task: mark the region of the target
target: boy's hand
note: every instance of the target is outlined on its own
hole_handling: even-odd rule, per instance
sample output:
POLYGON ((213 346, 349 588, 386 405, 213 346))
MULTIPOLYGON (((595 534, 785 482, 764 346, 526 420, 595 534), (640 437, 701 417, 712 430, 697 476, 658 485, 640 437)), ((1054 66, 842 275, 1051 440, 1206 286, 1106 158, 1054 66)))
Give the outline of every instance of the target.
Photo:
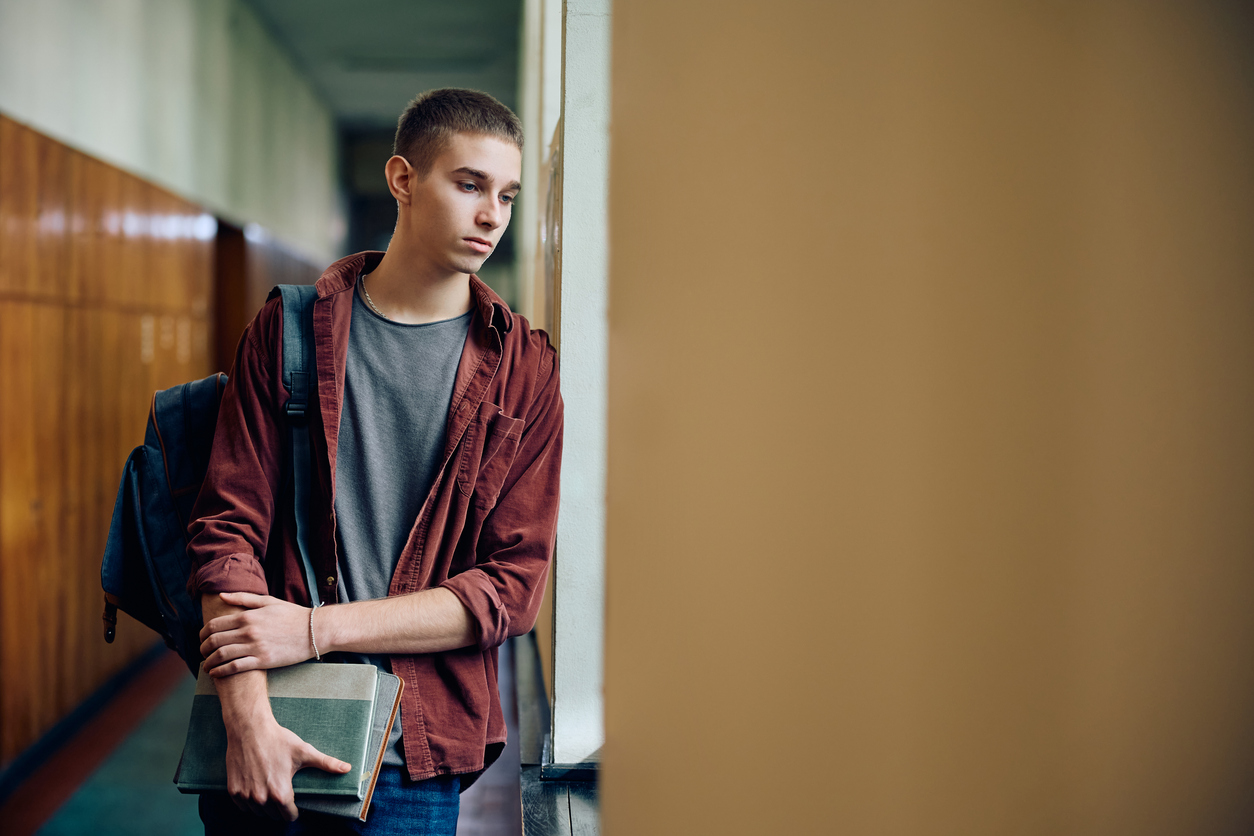
POLYGON ((350 770, 349 764, 319 751, 291 731, 281 726, 270 716, 264 715, 250 723, 227 722, 228 742, 226 757, 228 792, 233 801, 240 809, 278 820, 293 821, 298 817, 291 777, 301 768, 314 767, 339 775, 350 770))
POLYGON ((205 658, 205 669, 214 677, 227 676, 248 670, 281 667, 301 662, 314 656, 309 633, 310 609, 272 596, 243 592, 224 592, 219 595, 223 603, 247 608, 240 611, 214 617, 207 622, 200 632, 200 652, 205 658))

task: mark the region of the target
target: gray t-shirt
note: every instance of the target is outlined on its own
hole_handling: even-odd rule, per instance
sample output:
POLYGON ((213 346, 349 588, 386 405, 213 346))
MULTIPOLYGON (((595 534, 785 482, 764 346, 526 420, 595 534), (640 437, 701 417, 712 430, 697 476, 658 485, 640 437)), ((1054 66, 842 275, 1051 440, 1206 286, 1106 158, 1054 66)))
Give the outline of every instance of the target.
MULTIPOLYGON (((396 565, 441 463, 447 418, 456 372, 471 320, 471 312, 452 319, 420 325, 399 324, 383 318, 368 307, 359 289, 355 289, 338 442, 335 509, 340 540, 338 602, 386 598, 396 565)), ((384 765, 404 765, 399 717, 384 755, 384 765)), ((343 661, 371 663, 391 671, 387 654, 341 654, 343 661)))

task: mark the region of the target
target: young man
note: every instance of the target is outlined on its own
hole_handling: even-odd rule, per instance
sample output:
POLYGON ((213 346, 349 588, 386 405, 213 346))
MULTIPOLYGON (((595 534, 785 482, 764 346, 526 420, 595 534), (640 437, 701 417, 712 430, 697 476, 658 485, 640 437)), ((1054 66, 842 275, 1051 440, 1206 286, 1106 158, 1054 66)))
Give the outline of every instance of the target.
POLYGON ((243 334, 224 394, 207 476, 192 516, 189 591, 201 595, 204 617, 201 652, 219 690, 228 737, 228 794, 206 794, 200 801, 207 832, 454 832, 463 775, 468 784, 500 754, 506 735, 497 688, 497 645, 532 628, 541 599, 555 536, 563 413, 554 348, 474 275, 501 239, 520 185, 522 132, 515 115, 486 93, 446 88, 419 95, 402 115, 385 177, 399 207, 396 230, 386 253, 362 252, 334 263, 318 280, 313 319, 317 369, 308 414, 311 441, 310 548, 323 606, 311 610, 296 541, 290 479, 286 479, 281 299, 269 300, 243 334), (266 697, 264 670, 329 654, 334 661, 369 661, 405 679, 400 720, 392 731, 367 823, 296 811, 291 776, 306 765, 338 773, 349 766, 321 753, 275 722, 266 697))

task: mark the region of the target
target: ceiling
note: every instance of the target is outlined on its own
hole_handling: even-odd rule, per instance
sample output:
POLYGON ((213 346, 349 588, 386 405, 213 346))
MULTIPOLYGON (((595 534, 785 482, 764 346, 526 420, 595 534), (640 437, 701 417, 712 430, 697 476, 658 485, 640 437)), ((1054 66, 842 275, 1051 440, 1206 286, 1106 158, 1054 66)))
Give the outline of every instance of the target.
POLYGON ((449 86, 468 87, 488 92, 516 111, 516 98, 521 0, 246 0, 328 105, 343 129, 350 131, 395 130, 396 120, 407 103, 425 89, 449 86))

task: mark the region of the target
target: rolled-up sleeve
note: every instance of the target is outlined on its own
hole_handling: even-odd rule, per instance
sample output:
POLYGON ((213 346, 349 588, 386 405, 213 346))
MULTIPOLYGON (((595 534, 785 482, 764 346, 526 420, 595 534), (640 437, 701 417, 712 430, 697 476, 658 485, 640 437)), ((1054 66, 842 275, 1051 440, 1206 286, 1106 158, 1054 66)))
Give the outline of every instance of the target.
POLYGON ((439 585, 452 591, 468 610, 476 624, 479 650, 501 645, 507 638, 528 632, 536 621, 554 547, 558 509, 563 427, 563 404, 559 389, 556 355, 552 348, 547 348, 547 369, 528 414, 518 450, 495 505, 486 518, 477 545, 476 567, 453 576, 439 585))
POLYGON ((269 588, 261 561, 272 523, 281 469, 282 437, 275 400, 272 358, 263 349, 265 331, 274 326, 276 299, 263 308, 244 331, 222 396, 207 473, 191 515, 188 554, 192 565, 186 589, 195 597, 208 592, 243 591, 266 594, 269 588))

